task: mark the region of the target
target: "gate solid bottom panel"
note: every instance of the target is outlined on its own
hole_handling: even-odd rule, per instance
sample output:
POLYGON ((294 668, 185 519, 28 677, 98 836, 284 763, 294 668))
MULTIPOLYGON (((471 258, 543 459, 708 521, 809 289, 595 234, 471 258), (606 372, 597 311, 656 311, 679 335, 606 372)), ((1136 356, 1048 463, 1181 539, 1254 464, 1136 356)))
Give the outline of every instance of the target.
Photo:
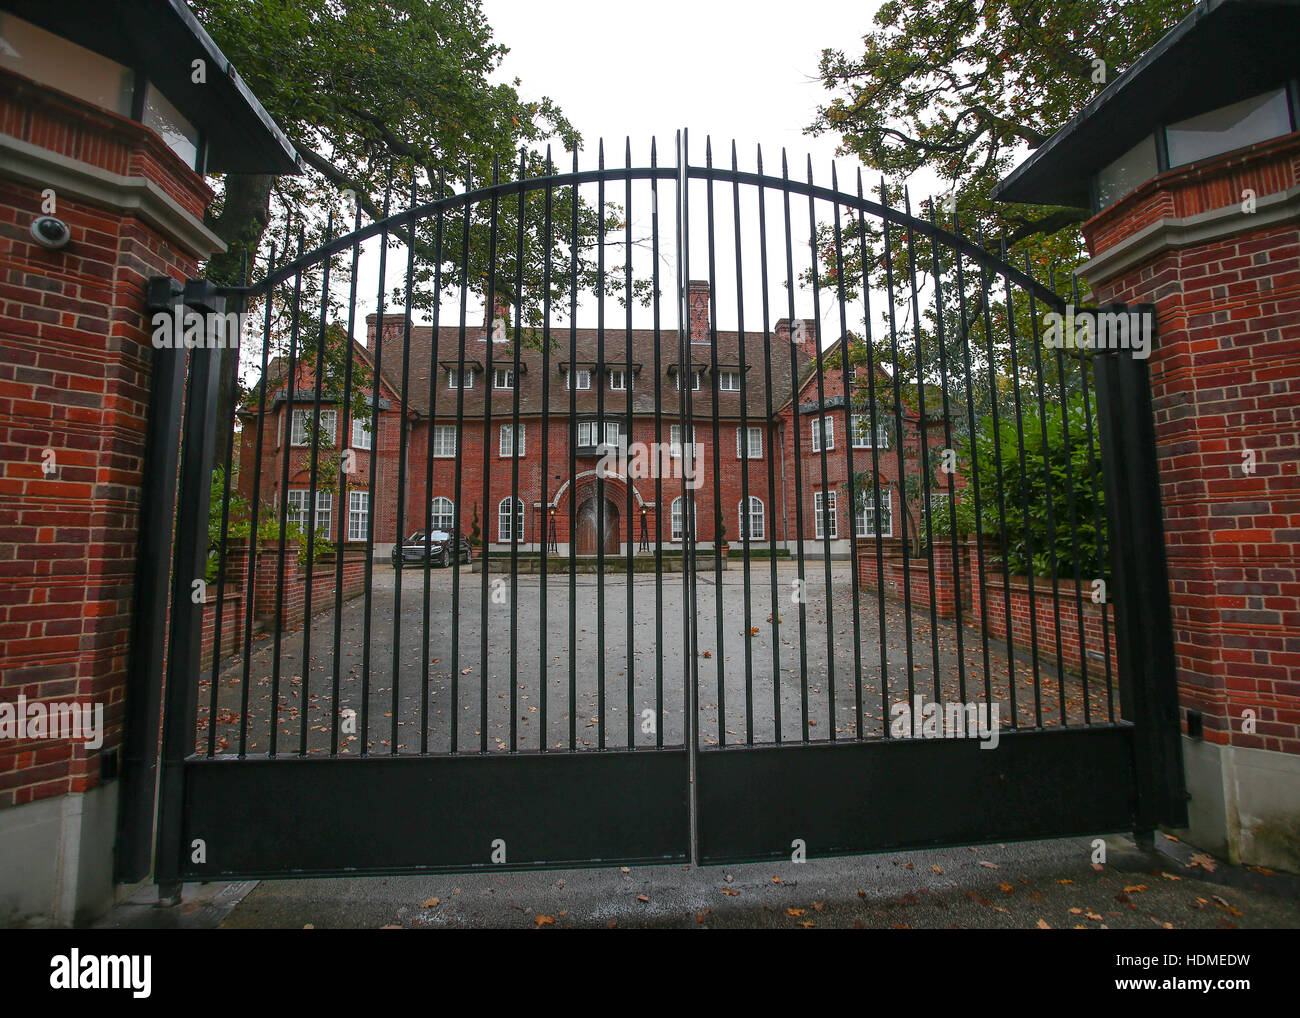
POLYGON ((190 759, 185 762, 186 804, 180 873, 185 880, 261 878, 488 869, 494 866, 510 869, 685 861, 689 844, 687 752, 680 750, 500 756, 361 758, 355 760, 298 758, 227 760, 190 759))
POLYGON ((1132 727, 1122 725, 1084 730, 1003 732, 996 748, 981 750, 979 740, 923 739, 702 751, 698 758, 698 837, 701 863, 739 862, 792 857, 794 841, 802 840, 808 858, 927 846, 1132 831, 1135 793, 1132 769, 1132 727))

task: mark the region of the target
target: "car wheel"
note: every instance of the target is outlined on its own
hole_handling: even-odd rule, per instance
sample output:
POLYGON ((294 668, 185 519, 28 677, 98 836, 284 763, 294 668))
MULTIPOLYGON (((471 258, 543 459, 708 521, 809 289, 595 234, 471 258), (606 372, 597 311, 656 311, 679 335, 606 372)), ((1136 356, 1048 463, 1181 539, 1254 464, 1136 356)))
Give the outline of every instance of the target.
POLYGON ((441 552, 439 557, 438 564, 440 567, 445 568, 450 567, 451 562, 449 549, 444 548, 441 552))

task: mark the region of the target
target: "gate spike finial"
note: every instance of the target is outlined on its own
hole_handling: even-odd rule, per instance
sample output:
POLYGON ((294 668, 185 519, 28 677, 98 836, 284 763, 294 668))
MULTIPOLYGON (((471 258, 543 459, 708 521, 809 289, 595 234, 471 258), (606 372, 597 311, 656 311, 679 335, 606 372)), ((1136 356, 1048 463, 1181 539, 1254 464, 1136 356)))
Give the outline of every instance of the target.
POLYGON ((706 167, 712 167, 711 140, 711 135, 706 135, 706 167))
POLYGON ((910 200, 910 191, 907 185, 904 185, 904 213, 909 216, 911 215, 910 200))
POLYGON ((737 146, 734 137, 731 144, 732 168, 733 172, 737 171, 738 167, 737 146))
POLYGON ((882 173, 880 180, 880 186, 881 202, 884 207, 888 209, 890 207, 889 204, 885 179, 884 175, 882 173))
POLYGON ((603 137, 598 140, 598 168, 603 170, 605 165, 604 160, 604 150, 603 137))
POLYGON ((578 160, 578 152, 576 146, 573 153, 572 165, 573 163, 573 172, 577 174, 579 165, 578 160))
POLYGON ((788 178, 788 159, 786 147, 782 147, 782 173, 783 177, 788 178))
POLYGON ((652 135, 650 154, 650 163, 651 167, 657 167, 657 150, 656 137, 652 135))
POLYGON ((756 159, 757 171, 760 176, 763 172, 763 163, 761 143, 756 146, 756 159))
POLYGON ((807 154, 807 178, 809 185, 813 185, 813 171, 811 158, 811 154, 807 154))
POLYGON ((838 190, 836 161, 832 158, 832 173, 831 175, 832 181, 831 185, 833 190, 838 190))
POLYGON ((856 176, 857 194, 860 199, 864 197, 862 174, 861 167, 859 166, 856 172, 856 176))

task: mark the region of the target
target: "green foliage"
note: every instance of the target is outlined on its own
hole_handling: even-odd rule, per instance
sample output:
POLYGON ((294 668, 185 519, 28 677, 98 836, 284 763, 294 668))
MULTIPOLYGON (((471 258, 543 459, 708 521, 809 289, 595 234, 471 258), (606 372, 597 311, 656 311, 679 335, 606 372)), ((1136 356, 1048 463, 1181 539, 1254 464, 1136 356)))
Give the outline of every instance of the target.
MULTIPOLYGON (((223 505, 226 487, 224 469, 213 469, 209 505, 208 553, 206 563, 206 580, 210 583, 216 580, 222 547, 221 540, 223 505)), ((251 515, 248 503, 238 491, 231 491, 226 527, 227 546, 232 548, 246 546, 251 533, 251 515)), ((258 509, 258 543, 279 540, 281 533, 279 518, 279 507, 263 503, 258 509)), ((308 535, 306 529, 293 521, 285 521, 286 547, 297 547, 299 565, 305 564, 308 556, 308 535)), ((313 561, 318 561, 325 555, 333 552, 335 546, 329 535, 321 533, 319 527, 315 536, 313 561)))
POLYGON ((472 547, 477 548, 481 546, 481 536, 478 507, 477 501, 475 502, 472 509, 471 528, 468 540, 472 547))
POLYGON ((831 94, 807 132, 839 134, 841 148, 898 184, 922 167, 934 172, 956 199, 956 208, 969 226, 979 222, 990 237, 1005 233, 1013 240, 1051 234, 1067 226, 1075 233, 1087 210, 1041 208, 992 202, 989 190, 1030 150, 1035 149, 1194 7, 1196 0, 1080 0, 1049 4, 1034 0, 888 0, 878 8, 859 55, 825 48, 818 66, 822 85, 831 94))
POLYGON ((971 483, 977 470, 980 489, 979 526, 985 539, 1006 538, 1008 568, 1014 574, 1050 575, 1054 566, 1058 577, 1085 580, 1108 575, 1108 563, 1100 556, 1096 520, 1106 523, 1100 460, 1088 454, 1086 414, 1091 414, 1094 430, 1096 426, 1095 400, 1086 409, 1081 395, 1074 395, 1067 403, 1064 427, 1060 407, 1048 404, 1044 426, 1035 406, 1026 407, 1022 413, 1024 457, 1022 461, 1014 411, 1006 407, 995 432, 990 416, 980 422, 974 443, 967 445, 960 469, 969 482, 957 510, 960 531, 976 533, 975 504, 971 483), (1006 528, 1002 533, 999 515, 999 495, 1005 512, 1006 528), (1049 525, 1049 510, 1055 528, 1049 525))

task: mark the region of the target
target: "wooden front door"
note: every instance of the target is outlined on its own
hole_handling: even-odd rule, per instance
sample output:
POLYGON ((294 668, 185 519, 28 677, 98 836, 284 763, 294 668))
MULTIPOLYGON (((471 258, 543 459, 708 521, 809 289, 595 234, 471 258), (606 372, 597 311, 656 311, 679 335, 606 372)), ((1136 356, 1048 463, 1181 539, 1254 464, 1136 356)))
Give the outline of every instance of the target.
POLYGON ((609 498, 604 499, 603 519, 601 518, 600 501, 597 497, 591 497, 580 504, 577 511, 576 530, 576 552, 580 555, 596 555, 601 543, 606 553, 618 553, 620 543, 618 509, 609 498))

